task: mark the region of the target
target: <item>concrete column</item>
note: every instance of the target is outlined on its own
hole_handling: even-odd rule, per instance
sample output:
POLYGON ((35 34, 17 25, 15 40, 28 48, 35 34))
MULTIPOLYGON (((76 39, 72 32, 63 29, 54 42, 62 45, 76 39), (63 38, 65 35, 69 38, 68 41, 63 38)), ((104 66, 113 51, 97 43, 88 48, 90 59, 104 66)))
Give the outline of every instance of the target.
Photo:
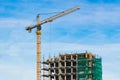
POLYGON ((55 70, 56 66, 54 61, 54 80, 56 80, 55 73, 56 75, 56 70, 55 72, 56 68, 55 70))
MULTIPOLYGON (((73 66, 73 62, 72 60, 71 62, 71 67, 73 66)), ((73 68, 71 68, 71 69, 71 73, 74 73, 73 72, 73 68)), ((71 79, 72 80, 73 80, 73 75, 71 74, 71 79)), ((72 59, 73 57, 71 54, 71 61, 72 59)))
POLYGON ((54 80, 56 80, 56 76, 54 74, 54 80))
POLYGON ((59 75, 58 80, 60 80, 60 63, 61 57, 59 55, 58 67, 58 73, 59 75))
MULTIPOLYGON (((49 80, 51 80, 51 77, 49 75, 49 80)), ((50 75, 50 71, 49 69, 49 73, 50 75)))
POLYGON ((66 57, 65 55, 65 60, 64 64, 65 70, 65 80, 66 80, 66 57))
POLYGON ((77 67, 78 69, 77 63, 78 65, 78 55, 76 55, 76 80, 78 80, 78 70, 77 67))

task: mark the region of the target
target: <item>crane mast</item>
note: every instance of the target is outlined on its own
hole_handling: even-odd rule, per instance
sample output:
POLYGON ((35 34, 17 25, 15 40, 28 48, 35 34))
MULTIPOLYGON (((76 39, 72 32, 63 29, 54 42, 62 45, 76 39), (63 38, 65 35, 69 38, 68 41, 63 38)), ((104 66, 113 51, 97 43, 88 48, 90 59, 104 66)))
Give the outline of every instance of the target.
POLYGON ((73 12, 80 9, 79 7, 76 7, 69 9, 65 11, 61 12, 57 14, 42 21, 40 21, 40 17, 41 16, 37 15, 37 24, 33 25, 35 26, 30 26, 26 27, 26 30, 30 32, 32 32, 30 31, 34 28, 37 28, 36 33, 36 80, 41 80, 41 25, 46 23, 49 22, 50 22, 58 18, 73 12))
MULTIPOLYGON (((36 32, 36 48, 37 46, 36 51, 36 80, 41 80, 41 69, 40 71, 41 67, 41 26, 38 26, 36 32)), ((37 24, 41 23, 40 22, 40 18, 38 14, 37 19, 37 24)))

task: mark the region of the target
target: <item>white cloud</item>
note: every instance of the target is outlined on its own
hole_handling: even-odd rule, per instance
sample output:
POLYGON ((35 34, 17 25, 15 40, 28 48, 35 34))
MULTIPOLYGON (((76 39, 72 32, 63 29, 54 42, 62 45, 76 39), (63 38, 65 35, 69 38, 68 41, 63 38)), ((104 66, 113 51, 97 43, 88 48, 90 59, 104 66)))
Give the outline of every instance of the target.
POLYGON ((19 76, 19 79, 23 80, 30 79, 34 80, 35 78, 35 58, 34 60, 35 54, 35 50, 34 46, 35 47, 33 43, 11 43, 5 42, 7 43, 0 43, 0 52, 1 50, 0 55, 0 73, 1 77, 0 75, 0 80, 7 80, 11 79, 14 80, 18 79, 19 76))
POLYGON ((30 42, 31 43, 22 43, 24 42, 20 43, 11 43, 5 42, 7 43, 0 43, 0 51, 3 53, 0 53, 2 55, 11 56, 15 57, 23 55, 34 55, 35 49, 35 44, 30 42))
POLYGON ((20 27, 25 27, 32 23, 31 21, 23 19, 9 18, 0 18, 0 24, 1 26, 0 27, 8 28, 7 27, 9 28, 20 27))
POLYGON ((63 17, 55 22, 55 24, 59 24, 58 23, 60 24, 60 22, 65 23, 77 24, 82 25, 88 25, 93 24, 104 25, 108 24, 106 25, 112 25, 119 24, 120 16, 119 17, 120 9, 119 5, 114 5, 116 4, 112 5, 107 5, 109 4, 98 5, 100 4, 96 5, 98 4, 94 5, 96 4, 91 5, 87 4, 87 5, 82 4, 81 8, 80 10, 73 13, 67 16, 63 17))
POLYGON ((103 79, 104 80, 110 80, 114 79, 115 80, 119 80, 119 75, 118 74, 114 74, 114 72, 106 72, 105 74, 104 72, 103 79))
POLYGON ((35 68, 33 64, 33 66, 22 64, 16 64, 4 63, 0 63, 0 75, 1 75, 0 79, 3 80, 9 80, 10 79, 15 80, 19 78, 19 79, 24 80, 29 79, 34 80, 35 78, 35 68))
MULTIPOLYGON (((112 53, 111 55, 113 55, 114 52, 114 54, 115 55, 114 51, 115 52, 120 52, 119 48, 120 46, 120 44, 110 44, 96 45, 85 45, 81 44, 67 43, 44 43, 42 44, 43 48, 44 51, 42 52, 46 52, 46 48, 49 48, 50 45, 52 50, 57 52, 64 51, 82 51, 83 52, 87 50, 92 52, 96 54, 100 54, 101 56, 104 55, 102 56, 107 55, 111 53, 112 53)), ((116 53, 117 54, 119 53, 116 53)))
MULTIPOLYGON (((81 7, 81 9, 80 10, 65 17, 60 17, 62 18, 58 20, 54 23, 59 24, 57 23, 61 24, 58 22, 71 22, 71 24, 77 24, 75 23, 83 25, 96 24, 107 24, 111 23, 113 24, 117 23, 118 25, 119 19, 119 13, 120 9, 118 5, 97 5, 93 4, 93 5, 86 4, 82 4, 81 7)), ((0 21, 2 25, 6 24, 6 26, 10 26, 9 24, 11 24, 11 26, 19 25, 19 24, 26 25, 27 22, 27 25, 32 23, 31 22, 31 21, 23 19, 21 21, 20 17, 19 19, 1 19, 0 21)), ((47 12, 51 12, 52 9, 52 13, 54 9, 54 11, 58 11, 58 9, 51 8, 45 7, 43 11, 43 8, 41 12, 46 12, 47 9, 47 12)), ((30 16, 31 17, 29 14, 28 16, 28 20, 30 16)), ((22 15, 23 17, 25 16, 26 18, 26 15, 22 15)), ((28 12, 24 12, 24 14, 26 13, 28 12)), ((15 14, 17 12, 16 10, 15 14)), ((35 16, 33 17, 37 16, 34 14, 35 16)), ((47 16, 50 17, 50 15, 47 16)), ((36 18, 32 19, 34 20, 36 18)), ((62 10, 61 8, 60 10, 62 10)), ((65 10, 64 8, 63 10, 65 10)), ((44 16, 43 17, 44 19, 44 16)))

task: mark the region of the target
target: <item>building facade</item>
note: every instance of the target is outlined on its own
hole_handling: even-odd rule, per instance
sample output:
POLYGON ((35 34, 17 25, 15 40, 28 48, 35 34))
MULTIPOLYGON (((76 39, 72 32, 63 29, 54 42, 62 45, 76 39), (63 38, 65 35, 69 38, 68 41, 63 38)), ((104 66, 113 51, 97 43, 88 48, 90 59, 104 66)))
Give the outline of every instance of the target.
POLYGON ((47 59, 49 60, 43 61, 44 66, 43 67, 43 72, 45 71, 47 72, 43 74, 43 77, 47 77, 48 79, 49 80, 102 80, 102 64, 101 59, 100 57, 96 57, 96 56, 90 53, 86 52, 85 53, 81 53, 69 54, 61 54, 57 57, 47 59))

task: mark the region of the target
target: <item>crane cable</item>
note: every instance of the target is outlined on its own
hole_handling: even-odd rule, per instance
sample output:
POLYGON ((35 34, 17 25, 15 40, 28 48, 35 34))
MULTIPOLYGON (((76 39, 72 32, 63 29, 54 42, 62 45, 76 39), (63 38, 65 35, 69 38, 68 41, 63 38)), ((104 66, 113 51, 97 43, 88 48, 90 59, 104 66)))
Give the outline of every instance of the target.
POLYGON ((51 28, 52 24, 50 22, 49 31, 49 36, 48 34, 49 38, 48 36, 49 40, 49 54, 52 54, 52 45, 51 40, 52 42, 52 35, 51 37, 52 33, 52 29, 51 28))

